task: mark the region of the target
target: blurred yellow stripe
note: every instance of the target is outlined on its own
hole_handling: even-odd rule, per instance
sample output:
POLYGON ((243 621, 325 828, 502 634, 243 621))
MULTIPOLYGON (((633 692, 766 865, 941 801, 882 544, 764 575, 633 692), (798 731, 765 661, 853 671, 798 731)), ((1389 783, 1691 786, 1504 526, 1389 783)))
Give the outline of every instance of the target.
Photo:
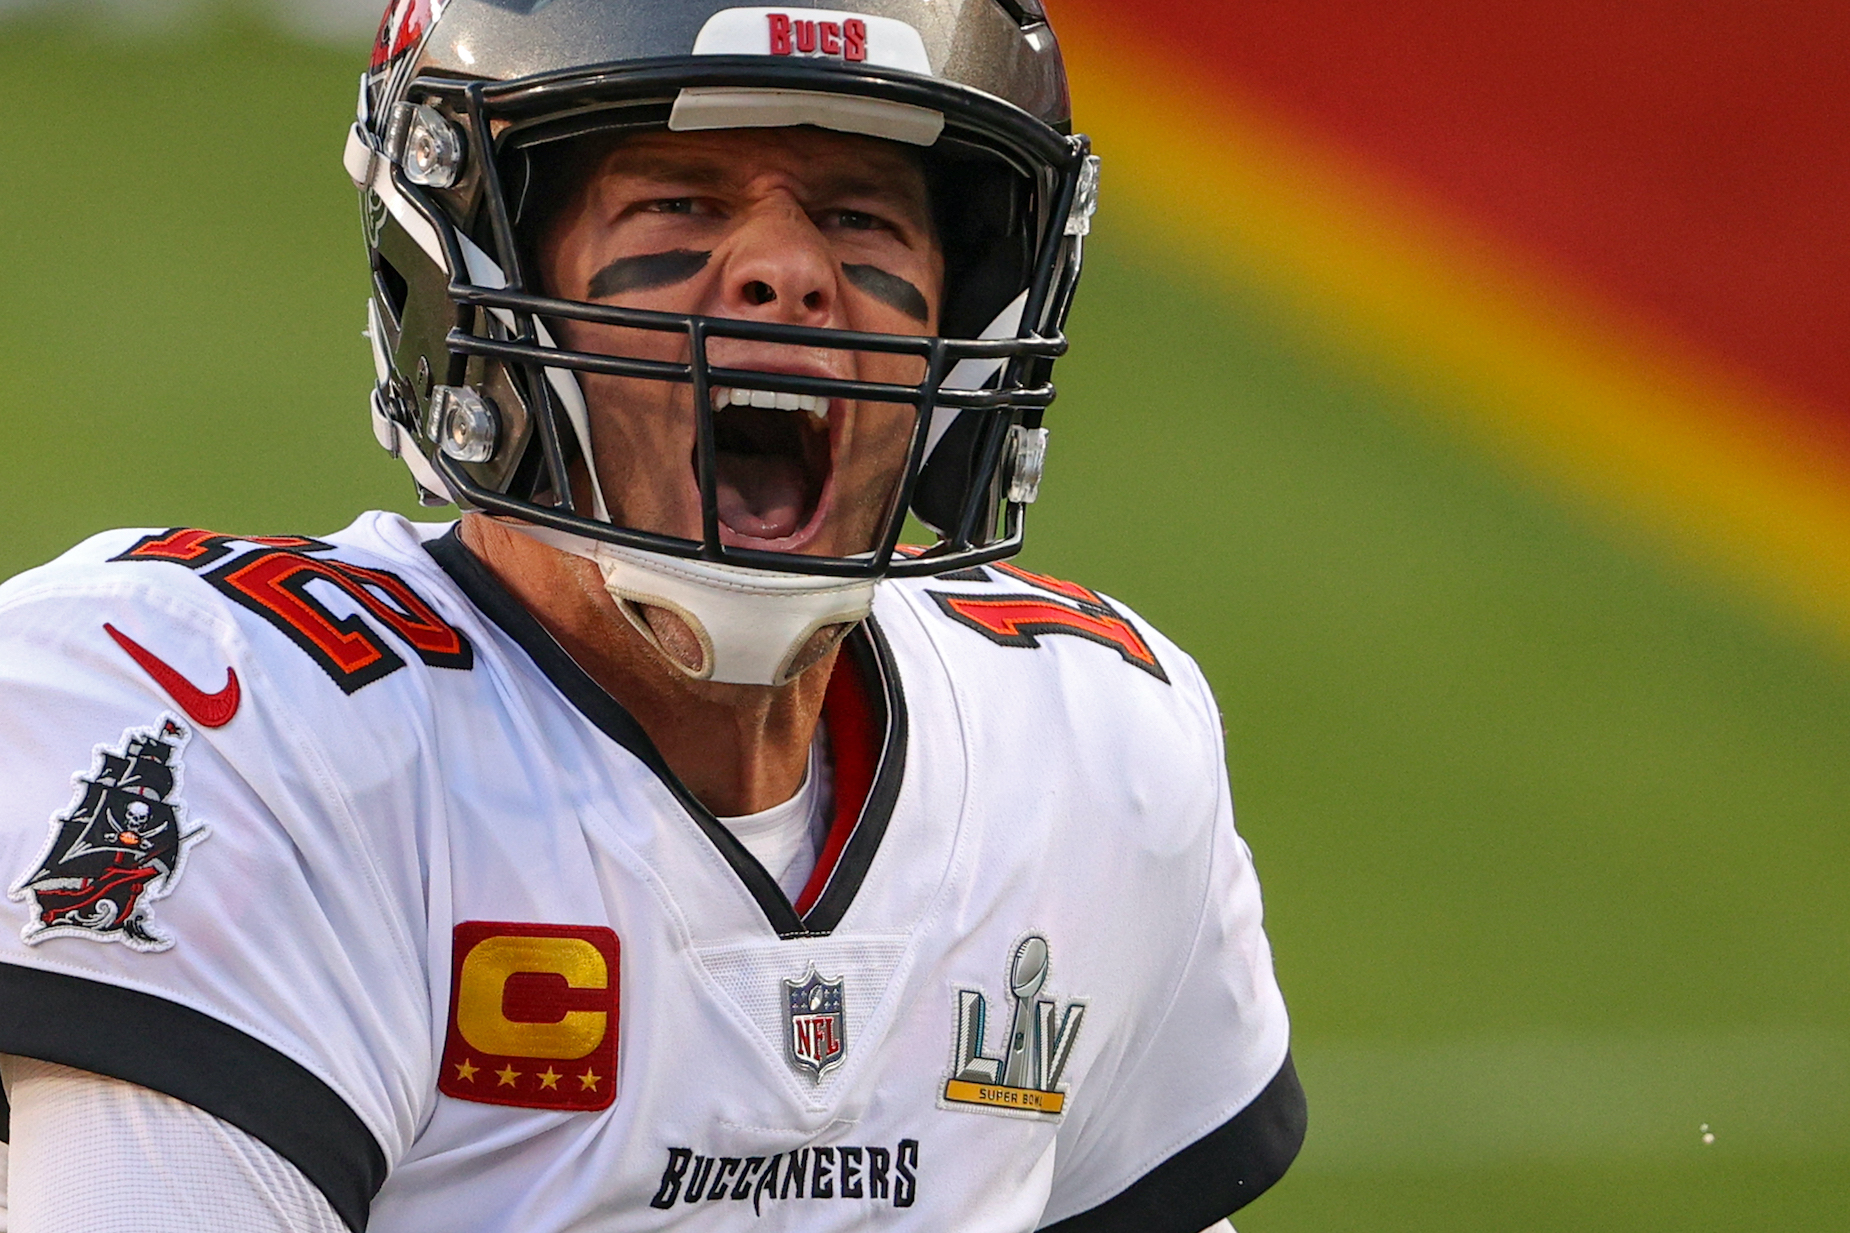
POLYGON ((1191 261, 1282 298, 1336 344, 1526 471, 1624 514, 1690 555, 1709 562, 1850 646, 1850 470, 1844 458, 1804 439, 1795 410, 1537 270, 1529 270, 1491 244, 1230 96, 1222 86, 1188 82, 1154 56, 1133 53, 1105 33, 1069 19, 1060 26, 1082 127, 1106 161, 1104 208, 1173 243, 1191 261))

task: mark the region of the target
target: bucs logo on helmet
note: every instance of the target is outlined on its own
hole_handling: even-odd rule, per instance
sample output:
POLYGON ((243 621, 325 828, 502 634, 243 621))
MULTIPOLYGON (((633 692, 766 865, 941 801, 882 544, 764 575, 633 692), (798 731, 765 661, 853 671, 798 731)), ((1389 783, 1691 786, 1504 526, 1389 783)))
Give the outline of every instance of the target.
POLYGON ((204 827, 185 828, 185 807, 178 795, 182 753, 192 733, 174 717, 168 716, 152 727, 125 731, 117 748, 98 747, 95 766, 88 776, 78 776, 78 799, 52 822, 52 837, 34 868, 9 890, 11 900, 32 899, 33 913, 21 936, 31 944, 59 936, 84 936, 101 941, 119 941, 138 951, 160 951, 173 946, 173 939, 151 924, 150 903, 169 894, 180 877, 188 848, 207 835, 204 827))
POLYGON ((443 0, 391 0, 384 12, 374 43, 371 59, 371 69, 377 71, 387 66, 415 47, 426 31, 442 12, 443 0))

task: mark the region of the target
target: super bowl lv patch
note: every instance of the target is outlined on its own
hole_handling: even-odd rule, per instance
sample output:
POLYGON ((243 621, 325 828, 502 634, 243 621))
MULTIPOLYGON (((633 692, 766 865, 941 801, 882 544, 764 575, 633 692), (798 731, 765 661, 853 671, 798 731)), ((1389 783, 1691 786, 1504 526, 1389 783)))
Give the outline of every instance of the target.
POLYGON ((459 924, 454 929, 450 1015, 438 1091, 458 1099, 538 1109, 588 1111, 609 1108, 616 1096, 620 958, 619 939, 608 927, 472 921, 459 924))
POLYGON ((31 903, 31 917, 22 930, 23 940, 36 944, 57 937, 85 937, 96 941, 121 943, 140 952, 164 951, 175 941, 152 920, 153 904, 173 892, 183 873, 189 849, 208 835, 206 826, 187 826, 186 808, 180 794, 184 751, 193 733, 181 720, 169 713, 151 726, 126 729, 116 746, 97 745, 91 771, 73 776, 78 791, 72 805, 51 820, 51 836, 33 868, 9 888, 9 899, 31 903))
POLYGON ((1008 1030, 997 1057, 984 1052, 989 1002, 984 991, 959 990, 954 1067, 941 1096, 947 1106, 976 1107, 993 1111, 1057 1118, 1063 1111, 1066 1095, 1059 1082, 1073 1051, 1086 1008, 1083 1002, 1071 1001, 1060 1012, 1055 1000, 1038 998, 1049 973, 1049 947, 1040 935, 1028 935, 1018 946, 1009 966, 1008 985, 1014 1001, 1008 1030))

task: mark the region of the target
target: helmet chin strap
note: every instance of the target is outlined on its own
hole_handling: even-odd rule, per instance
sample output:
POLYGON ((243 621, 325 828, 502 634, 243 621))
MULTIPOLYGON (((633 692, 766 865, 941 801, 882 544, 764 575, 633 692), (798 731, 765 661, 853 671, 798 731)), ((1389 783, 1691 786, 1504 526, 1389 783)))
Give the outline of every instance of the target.
MULTIPOLYGON (((553 548, 589 560, 599 568, 606 589, 628 621, 670 664, 693 679, 735 684, 778 686, 788 683, 818 657, 802 654, 819 631, 834 625, 853 626, 871 611, 875 580, 842 580, 669 557, 519 522, 503 523, 553 548), (677 617, 694 639, 701 657, 694 664, 665 644, 649 620, 645 608, 660 609, 677 617)), ((586 405, 574 374, 549 367, 545 373, 559 396, 586 460, 593 458, 586 405)), ((594 468, 590 468, 594 517, 609 522, 608 507, 594 468)))
POLYGON ((606 589, 629 621, 667 661, 691 678, 724 683, 776 686, 788 683, 817 657, 802 655, 811 641, 824 628, 857 624, 870 613, 876 582, 870 579, 834 579, 667 557, 510 520, 504 524, 554 548, 592 561, 599 568, 606 589), (682 620, 698 644, 702 661, 691 665, 662 642, 643 611, 644 606, 665 610, 682 620))

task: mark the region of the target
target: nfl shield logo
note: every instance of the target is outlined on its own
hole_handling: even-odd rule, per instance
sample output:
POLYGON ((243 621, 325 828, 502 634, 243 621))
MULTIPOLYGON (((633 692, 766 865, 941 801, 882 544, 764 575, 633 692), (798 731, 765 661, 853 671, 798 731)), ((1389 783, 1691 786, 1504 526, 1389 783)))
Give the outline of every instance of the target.
POLYGON ((845 1049, 844 977, 825 981, 812 963, 801 981, 784 980, 783 984, 787 996, 788 1016, 787 1053, 793 1066, 810 1072, 816 1081, 842 1059, 845 1049))

